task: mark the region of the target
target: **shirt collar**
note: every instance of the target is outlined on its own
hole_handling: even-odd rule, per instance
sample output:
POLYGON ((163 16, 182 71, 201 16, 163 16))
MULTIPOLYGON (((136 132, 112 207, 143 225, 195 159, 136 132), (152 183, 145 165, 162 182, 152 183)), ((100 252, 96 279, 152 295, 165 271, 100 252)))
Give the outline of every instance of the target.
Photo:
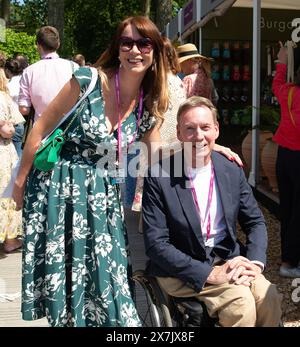
POLYGON ((55 52, 50 52, 52 53, 48 53, 46 54, 41 56, 41 59, 54 59, 59 58, 59 55, 55 52))

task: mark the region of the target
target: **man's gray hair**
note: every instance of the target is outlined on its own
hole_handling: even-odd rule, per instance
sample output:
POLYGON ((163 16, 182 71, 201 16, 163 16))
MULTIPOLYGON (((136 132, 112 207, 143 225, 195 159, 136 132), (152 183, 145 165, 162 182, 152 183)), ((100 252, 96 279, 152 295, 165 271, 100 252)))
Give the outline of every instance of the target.
POLYGON ((210 100, 204 97, 196 96, 192 96, 183 102, 180 106, 177 113, 177 123, 179 123, 179 118, 180 120, 181 115, 191 108, 204 106, 210 109, 212 113, 213 117, 213 120, 216 125, 217 121, 217 110, 213 104, 210 100))

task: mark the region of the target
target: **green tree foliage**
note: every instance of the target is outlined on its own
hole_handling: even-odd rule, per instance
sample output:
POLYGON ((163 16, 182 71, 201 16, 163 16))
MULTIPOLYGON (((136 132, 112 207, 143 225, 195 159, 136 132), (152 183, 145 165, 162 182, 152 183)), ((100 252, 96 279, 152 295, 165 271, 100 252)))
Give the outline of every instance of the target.
MULTIPOLYGON (((95 62, 111 41, 116 28, 119 22, 124 18, 130 15, 144 14, 146 2, 150 3, 150 17, 154 22, 157 17, 156 12, 156 0, 125 0, 60 0, 64 1, 65 13, 65 22, 64 31, 63 50, 60 50, 60 54, 65 57, 70 57, 76 53, 80 53, 84 55, 88 61, 95 62)), ((38 28, 44 25, 48 25, 48 0, 12 0, 11 3, 11 24, 15 31, 23 31, 31 35, 35 34, 38 28)), ((183 7, 188 0, 172 0, 172 15, 175 16, 180 8, 183 7)))
POLYGON ((20 0, 13 0, 11 8, 11 24, 16 30, 20 30, 25 32, 30 35, 34 35, 36 33, 37 29, 43 26, 48 24, 48 0, 23 0, 23 3, 20 2, 20 0))
POLYGON ((80 53, 86 56, 87 60, 94 62, 107 47, 118 24, 122 19, 130 15, 142 14, 142 1, 130 0, 123 1, 117 0, 113 1, 109 0, 65 0, 65 50, 73 53, 80 53))
POLYGON ((175 17, 180 9, 181 8, 183 8, 188 1, 189 0, 178 0, 174 1, 174 0, 172 2, 172 8, 173 12, 172 13, 172 17, 175 17))
MULTIPOLYGON (((132 15, 143 15, 145 10, 145 1, 127 0, 88 0, 65 0, 65 23, 64 46, 64 55, 72 55, 76 53, 82 53, 90 62, 95 62, 100 55, 106 48, 111 41, 116 28, 119 22, 126 17, 132 15)), ((184 6, 187 0, 178 0, 173 2, 173 15, 176 15, 180 7, 184 6)), ((151 7, 150 18, 155 21, 156 15, 156 5, 154 0, 151 0, 151 7)))
POLYGON ((35 62, 39 60, 39 56, 36 50, 35 43, 35 36, 31 36, 26 33, 22 32, 16 32, 11 29, 6 29, 6 42, 0 42, 0 51, 5 53, 7 57, 12 57, 15 53, 19 53, 27 56, 30 64, 35 62))

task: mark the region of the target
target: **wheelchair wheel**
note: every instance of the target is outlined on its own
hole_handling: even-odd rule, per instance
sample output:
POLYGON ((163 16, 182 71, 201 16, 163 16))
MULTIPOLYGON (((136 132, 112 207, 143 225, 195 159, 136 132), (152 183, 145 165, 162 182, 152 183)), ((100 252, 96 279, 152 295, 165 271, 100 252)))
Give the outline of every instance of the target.
POLYGON ((140 318, 144 327, 173 327, 173 325, 169 309, 166 301, 161 292, 161 290, 158 286, 155 279, 145 275, 143 270, 134 271, 133 278, 135 284, 134 293, 134 299, 137 309, 140 318))

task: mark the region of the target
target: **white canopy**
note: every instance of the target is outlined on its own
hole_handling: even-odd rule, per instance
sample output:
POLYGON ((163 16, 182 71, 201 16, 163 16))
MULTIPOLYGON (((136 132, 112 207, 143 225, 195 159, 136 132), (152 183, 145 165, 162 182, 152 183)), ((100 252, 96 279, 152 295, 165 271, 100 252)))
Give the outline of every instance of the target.
MULTIPOLYGON (((300 0, 261 0, 261 8, 283 9, 293 9, 300 10, 300 0)), ((233 6, 238 7, 253 7, 253 1, 251 0, 237 0, 233 6)))

